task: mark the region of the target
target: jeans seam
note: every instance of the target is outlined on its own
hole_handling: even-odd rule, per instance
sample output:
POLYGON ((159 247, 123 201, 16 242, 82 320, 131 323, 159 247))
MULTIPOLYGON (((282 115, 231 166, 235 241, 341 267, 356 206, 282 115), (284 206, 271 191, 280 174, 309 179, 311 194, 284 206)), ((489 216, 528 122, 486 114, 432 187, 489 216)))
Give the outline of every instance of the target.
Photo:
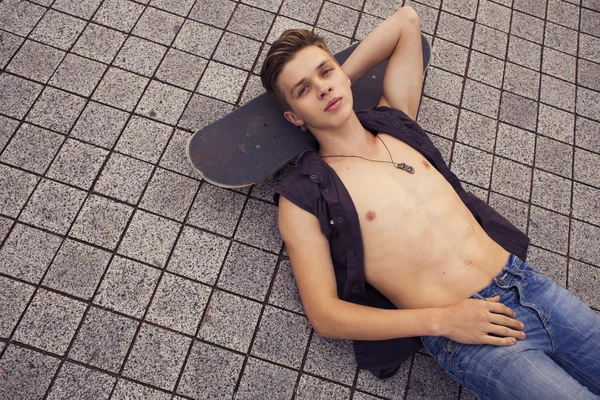
POLYGON ((553 353, 550 354, 550 356, 555 358, 566 364, 574 370, 590 381, 594 383, 599 389, 600 387, 600 381, 598 381, 594 378, 591 377, 586 373, 582 371, 577 367, 573 365, 569 362, 565 360, 564 359, 553 352, 553 353))

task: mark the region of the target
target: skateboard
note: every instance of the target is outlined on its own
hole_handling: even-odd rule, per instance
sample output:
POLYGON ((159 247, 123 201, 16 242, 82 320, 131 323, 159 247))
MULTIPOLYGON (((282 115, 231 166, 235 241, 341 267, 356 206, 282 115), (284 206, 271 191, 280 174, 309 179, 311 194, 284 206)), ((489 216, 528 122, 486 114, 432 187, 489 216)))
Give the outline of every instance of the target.
MULTIPOLYGON (((284 118, 281 110, 266 92, 219 120, 196 132, 187 142, 186 153, 194 168, 206 181, 217 186, 228 188, 238 188, 253 185, 270 176, 295 158, 300 151, 315 140, 311 133, 300 130, 284 118)), ((352 86, 354 102, 353 107, 355 111, 364 110, 375 107, 383 95, 383 78, 387 60, 372 69, 352 86)), ((428 67, 431 56, 431 47, 426 37, 422 34, 423 62, 424 72, 428 67)), ((341 66, 358 45, 358 43, 334 55, 341 66)))

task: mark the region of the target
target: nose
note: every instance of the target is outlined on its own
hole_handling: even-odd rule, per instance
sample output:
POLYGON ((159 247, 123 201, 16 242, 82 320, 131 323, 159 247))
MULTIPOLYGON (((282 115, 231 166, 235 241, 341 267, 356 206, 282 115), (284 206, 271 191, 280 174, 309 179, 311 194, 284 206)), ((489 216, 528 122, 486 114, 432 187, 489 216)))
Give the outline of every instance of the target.
POLYGON ((323 98, 326 94, 332 90, 328 82, 321 81, 319 87, 319 92, 318 90, 319 96, 319 98, 323 98))

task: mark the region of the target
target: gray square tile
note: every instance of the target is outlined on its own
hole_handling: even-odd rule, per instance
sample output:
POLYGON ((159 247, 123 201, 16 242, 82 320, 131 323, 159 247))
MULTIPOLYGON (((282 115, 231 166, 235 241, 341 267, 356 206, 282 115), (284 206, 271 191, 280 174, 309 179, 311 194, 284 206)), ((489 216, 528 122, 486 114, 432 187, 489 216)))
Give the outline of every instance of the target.
POLYGON ((145 324, 144 323, 137 337, 131 353, 126 363, 123 375, 136 379, 142 382, 151 384, 167 390, 173 390, 178 376, 183 366, 186 354, 190 344, 191 339, 185 337, 181 335, 164 330, 164 329, 145 324))
POLYGON ((90 23, 78 40, 72 50, 74 53, 106 63, 110 63, 116 55, 126 38, 125 34, 96 24, 90 23))
POLYGON ((565 27, 548 22, 545 29, 545 38, 544 45, 575 56, 577 53, 577 31, 566 28, 565 27))
POLYGON ((9 141, 16 129, 19 124, 19 121, 0 115, 0 149, 4 148, 5 144, 9 141))
POLYGON ((511 25, 511 34, 537 43, 542 44, 544 37, 544 20, 515 11, 513 13, 511 25))
POLYGON ((540 73, 511 63, 506 64, 503 89, 527 98, 538 100, 540 79, 540 73))
MULTIPOLYGON (((507 61, 524 66, 531 69, 538 71, 540 70, 541 56, 541 46, 537 44, 520 38, 516 36, 511 36, 508 51, 507 61)), ((544 57, 547 57, 545 48, 544 57)))
POLYGON ((305 314, 291 266, 290 261, 287 259, 281 262, 272 288, 270 293, 268 303, 299 313, 305 314))
POLYGON ((547 19, 552 22, 562 25, 566 26, 573 29, 579 29, 579 7, 574 4, 570 4, 569 2, 558 0, 549 0, 548 2, 547 19))
MULTIPOLYGON (((438 17, 440 12, 438 9, 408 0, 404 4, 411 6, 417 13, 420 19, 421 31, 427 34, 433 35, 438 24, 438 17)), ((364 11, 385 19, 395 13, 400 7, 400 1, 372 0, 368 0, 365 4, 364 11), (372 7, 374 11, 367 11, 372 7)), ((453 34, 446 29, 446 39, 452 39, 447 37, 453 34)), ((458 30, 461 30, 459 26, 458 30)))
POLYGON ((196 180, 200 180, 201 178, 197 171, 193 168, 186 155, 187 140, 193 134, 182 130, 176 129, 176 130, 169 143, 162 157, 161 157, 159 165, 164 168, 180 173, 196 180))
POLYGON ((545 103, 565 110, 573 112, 575 108, 575 85, 552 77, 544 74, 542 74, 540 100, 545 103))
POLYGON ((194 4, 196 0, 151 0, 150 5, 157 8, 182 16, 187 16, 187 15, 194 4))
POLYGON ((330 339, 313 334, 303 370, 310 373, 348 385, 352 385, 357 366, 354 354, 353 346, 351 341, 330 339))
POLYGON ((89 97, 100 80, 106 68, 106 66, 98 62, 69 53, 55 73, 49 83, 62 89, 72 91, 83 96, 89 97))
POLYGON ((194 55, 182 52, 175 49, 170 49, 161 64, 156 74, 156 78, 160 80, 183 88, 189 90, 194 90, 208 62, 205 60, 194 55))
POLYGON ((600 36, 600 12, 596 9, 595 11, 583 8, 581 10, 581 22, 580 20, 581 28, 581 32, 582 32, 596 36, 600 36))
POLYGON ((83 203, 87 193, 83 191, 58 183, 44 179, 38 186, 21 214, 20 219, 25 222, 61 234, 66 234, 83 203))
POLYGON ((5 31, 0 31, 0 68, 5 68, 8 62, 15 53, 16 53, 24 39, 19 36, 10 33, 5 31))
POLYGON ((530 213, 530 220, 528 234, 531 239, 531 243, 540 247, 565 255, 567 252, 567 248, 569 233, 569 218, 565 216, 549 211, 543 209, 536 206, 531 206, 530 213))
MULTIPOLYGON (((267 38, 266 43, 271 44, 278 39, 286 30, 291 29, 302 29, 313 30, 313 34, 314 33, 324 38, 329 49, 331 51, 329 40, 320 33, 325 32, 331 33, 321 29, 318 33, 316 29, 314 31, 311 25, 302 23, 286 17, 281 16, 277 16, 274 23, 272 25, 267 38)), ((332 34, 338 36, 338 35, 332 34)))
POLYGON ((249 70, 253 67, 254 62, 258 55, 260 49, 261 43, 241 36, 226 32, 223 36, 214 55, 214 60, 226 63, 245 70, 249 70))
POLYGON ((579 87, 577 91, 577 113, 585 117, 592 118, 598 120, 600 113, 600 94, 599 92, 579 87))
POLYGON ((122 378, 120 378, 115 388, 113 395, 110 399, 117 400, 132 400, 133 398, 137 399, 152 400, 171 400, 171 394, 139 384, 133 382, 122 378))
POLYGON ((158 267, 163 267, 166 262, 177 235, 180 229, 180 224, 146 212, 138 210, 135 214, 121 243, 118 250, 120 254, 145 262, 158 267))
POLYGON ((580 33, 579 38, 579 57, 587 59, 595 62, 600 63, 600 38, 580 33))
POLYGON ((569 214, 571 203, 571 180, 566 179, 534 168, 532 192, 532 203, 539 205, 564 214, 569 214))
POLYGON ((188 210, 191 205, 199 185, 197 181, 163 169, 158 168, 156 171, 140 203, 140 207, 158 214, 183 222, 188 210))
POLYGON ((188 224, 212 231, 219 234, 231 237, 241 214, 245 199, 243 195, 208 184, 203 184, 198 194, 190 212, 188 219, 188 224))
POLYGON ((427 131, 433 133, 452 139, 453 138, 458 116, 458 109, 449 105, 437 101, 423 96, 421 103, 417 120, 420 126, 427 131))
POLYGON ((205 58, 211 58, 212 54, 218 43, 223 33, 221 30, 190 20, 186 20, 177 37, 174 43, 174 47, 181 50, 186 51, 205 58))
POLYGON ((459 1, 455 1, 442 4, 442 9, 461 16, 468 19, 475 19, 477 10, 477 6, 478 2, 474 0, 461 0, 459 1))
POLYGON ((109 149, 113 147, 128 118, 128 113, 96 102, 90 101, 87 105, 71 132, 71 136, 93 144, 99 146, 109 149))
POLYGON ((46 170, 66 137, 47 130, 24 123, 10 141, 0 159, 4 162, 42 175, 46 170))
POLYGON ((249 348, 259 317, 262 304, 219 291, 215 291, 200 326, 198 337, 201 339, 242 352, 247 352, 249 348))
POLYGON ((36 294, 14 334, 14 340, 60 355, 64 355, 79 323, 82 318, 86 307, 84 303, 41 289, 36 294))
MULTIPOLYGON (((600 11, 600 3, 598 3, 598 0, 583 0, 583 2, 582 3, 584 7, 598 11, 600 11)), ((574 4, 578 4, 580 3, 573 1, 569 1, 574 4)))
POLYGON ((127 0, 105 0, 94 16, 94 21, 107 26, 126 32, 130 32, 144 9, 143 5, 127 0))
POLYGON ((600 225, 600 208, 598 205, 598 198, 600 198, 600 189, 591 187, 575 182, 573 190, 573 217, 574 217, 593 224, 600 225))
POLYGON ((502 99, 500 111, 500 120, 517 126, 524 129, 534 131, 536 127, 537 117, 537 102, 508 92, 502 92, 502 99))
POLYGON ((93 99, 124 110, 132 112, 148 83, 148 79, 123 70, 111 67, 101 81, 93 95, 93 99))
MULTIPOLYGON (((332 54, 339 52, 347 48, 351 45, 352 41, 349 37, 344 36, 325 30, 319 28, 315 28, 314 33, 324 39, 326 43, 328 48, 332 54)), ((294 25, 294 29, 298 27, 297 21, 294 25)))
POLYGON ((187 361, 177 392, 186 396, 198 399, 229 398, 233 396, 238 377, 241 371, 244 358, 240 355, 211 345, 196 341, 193 345, 192 349, 187 361))
POLYGON ((13 224, 13 220, 9 219, 5 217, 0 217, 0 242, 4 241, 4 240, 8 234, 13 224))
POLYGON ((262 9, 267 11, 276 12, 277 12, 283 0, 244 0, 245 3, 262 9))
POLYGON ((33 286, 16 281, 12 279, 0 276, 0 337, 5 338, 9 338, 21 315, 25 309, 35 289, 33 286))
POLYGON ((167 273, 166 273, 159 284, 156 294, 149 309, 146 319, 151 322, 158 324, 189 335, 195 335, 199 323, 209 298, 211 290, 210 287, 167 273))
POLYGON ((178 125, 183 128, 194 132, 204 127, 226 115, 234 109, 233 105, 221 101, 196 94, 194 94, 182 116, 178 125))
POLYGON ((113 250, 116 246, 119 239, 133 211, 133 207, 93 194, 88 197, 77 218, 69 234, 71 236, 99 246, 113 250))
POLYGON ((113 259, 96 295, 94 299, 94 303, 137 318, 141 318, 144 314, 160 275, 160 270, 129 260, 117 256, 113 259))
POLYGON ((466 67, 468 54, 468 49, 466 48, 441 39, 436 39, 433 44, 432 51, 434 55, 432 58, 432 64, 446 70, 460 75, 464 75, 466 67))
POLYGON ((250 199, 247 204, 235 236, 236 239, 249 244, 277 253, 279 252, 282 244, 277 225, 277 207, 254 199, 250 199))
POLYGON ((358 380, 356 385, 357 389, 380 396, 394 400, 404 399, 409 375, 411 360, 409 359, 403 363, 397 373, 389 379, 381 380, 375 377, 373 374, 366 370, 361 370, 359 373, 358 380))
POLYGON ((505 32, 509 32, 511 17, 511 9, 487 0, 481 0, 479 3, 479 7, 477 11, 477 21, 491 27, 505 32))
POLYGON ((195 280, 211 285, 215 283, 229 246, 230 241, 221 237, 204 232, 188 226, 185 226, 178 240, 167 268, 168 270, 195 280))
POLYGON ((37 284, 39 283, 47 268, 50 264, 62 241, 62 238, 18 223, 13 229, 0 251, 0 271, 5 274, 37 284))
POLYGON ((558 140, 571 144, 573 143, 573 134, 575 122, 575 115, 562 110, 548 106, 540 103, 538 119, 538 133, 552 138, 558 140))
POLYGON ((507 49, 508 34, 477 23, 475 26, 475 31, 473 41, 473 49, 493 56, 499 58, 504 59, 507 49))
POLYGON ((460 181, 464 189, 469 192, 473 194, 485 202, 488 202, 488 190, 475 186, 466 182, 465 182, 460 181))
MULTIPOLYGON (((373 0, 366 0, 363 11, 377 16, 382 18, 386 18, 393 14, 399 7, 401 2, 397 1, 373 0)), ((409 5, 413 8, 413 3, 409 5)))
POLYGON ((460 178, 474 184, 485 188, 489 187, 491 170, 493 157, 491 154, 457 143, 456 142, 451 167, 452 171, 460 178))
POLYGON ((296 399, 304 400, 313 399, 327 400, 329 399, 344 400, 350 398, 350 390, 351 389, 307 375, 302 375, 296 392, 296 399))
POLYGON ((135 112, 148 117, 156 119, 169 124, 175 125, 178 121, 182 114, 192 93, 157 81, 153 80, 144 94, 135 111, 135 112))
POLYGON ((173 128, 163 124, 144 118, 134 115, 130 120, 114 149, 127 155, 152 163, 157 163, 172 133, 173 128))
POLYGON ((57 47, 64 50, 69 50, 75 42, 86 25, 85 21, 50 9, 44 16, 30 35, 32 39, 57 47))
POLYGON ((529 246, 527 261, 533 268, 541 272, 562 287, 566 287, 567 275, 567 258, 552 252, 533 246, 529 246))
POLYGON ((100 4, 103 0, 84 0, 75 2, 68 0, 57 0, 52 4, 52 8, 87 20, 91 18, 94 14, 100 4))
POLYGON ((498 131, 496 146, 496 154, 525 164, 532 165, 534 157, 535 137, 534 133, 528 132, 512 126, 500 123, 498 131))
POLYGON ((13 345, 8 346, 3 357, 0 361, 0 369, 4 372, 0 381, 0 392, 11 399, 24 399, 43 398, 47 389, 50 385, 53 378, 60 365, 60 360, 34 351, 13 345))
POLYGON ((544 49, 544 53, 542 65, 542 73, 550 75, 572 82, 575 82, 576 68, 576 58, 564 53, 556 51, 548 47, 544 49))
POLYGON ((497 88, 501 88, 504 72, 504 61, 472 50, 469 65, 468 77, 475 80, 479 81, 497 88))
POLYGON ((39 179, 37 176, 0 164, 0 204, 2 207, 2 213, 16 218, 27 201, 30 195, 33 191, 39 179))
POLYGON ((578 64, 577 81, 578 85, 583 86, 596 91, 600 91, 600 83, 598 83, 598 76, 600 76, 600 64, 593 63, 585 60, 580 59, 578 64))
POLYGON ((260 77, 252 74, 247 82, 239 104, 242 106, 246 104, 250 101, 266 92, 262 84, 260 77))
POLYGON ((473 22, 453 15, 445 12, 442 12, 439 19, 437 33, 440 37, 459 44, 466 46, 470 45, 473 28, 473 22))
POLYGON ((500 90, 469 79, 467 79, 465 84, 462 103, 462 107, 476 112, 492 118, 497 118, 500 104, 500 98, 501 92, 500 90))
POLYGON ((274 19, 274 15, 270 13, 241 4, 235 10, 227 28, 232 32, 237 33, 257 40, 262 41, 266 38, 269 29, 274 19))
POLYGON ((0 10, 0 25, 6 30, 22 36, 27 36, 35 26, 45 13, 46 9, 37 5, 31 3, 18 0, 5 0, 2 7, 0 10))
POLYGON ((99 283, 100 279, 107 267, 111 256, 108 252, 71 240, 66 240, 56 256, 49 270, 44 279, 43 284, 49 287, 72 295, 87 300, 91 299, 99 283))
POLYGON ((571 238, 569 255, 576 258, 594 265, 600 268, 600 229, 599 227, 575 220, 571 220, 571 238))
MULTIPOLYGON (((365 13, 361 13, 360 17, 356 32, 354 36, 355 40, 362 40, 382 22, 385 20, 365 13)), ((284 3, 284 7, 288 1, 292 1, 294 4, 298 4, 301 9, 304 2, 291 0, 286 0, 286 3, 284 3)), ((320 0, 315 2, 320 4, 320 0)))
POLYGON ((137 203, 149 179, 153 169, 152 165, 117 153, 113 153, 105 166, 103 171, 94 188, 96 192, 133 204, 137 203))
MULTIPOLYGON (((280 10, 280 14, 309 24, 314 24, 321 7, 322 1, 316 0, 299 1, 297 0, 284 0, 284 1, 280 10)), ((361 20, 366 17, 369 17, 365 14, 361 15, 361 20)))
POLYGON ((532 0, 514 0, 514 8, 532 15, 534 15, 540 18, 545 18, 547 0, 540 1, 532 0))
POLYGON ((359 391, 355 391, 353 396, 352 399, 355 400, 379 400, 382 398, 373 396, 359 391))
POLYGON ((540 136, 537 140, 535 166, 537 167, 567 178, 571 178, 572 174, 573 152, 573 147, 569 145, 540 136))
POLYGON ((118 372, 123 362, 128 349, 134 337, 139 322, 122 316, 93 307, 88 312, 69 353, 69 358, 100 368, 108 370, 112 372, 118 372))
POLYGON ((236 103, 248 75, 245 71, 222 64, 211 61, 208 65, 197 89, 198 93, 216 98, 231 103, 236 103))
POLYGON ((235 3, 228 0, 198 0, 192 9, 189 15, 189 18, 221 28, 225 28, 235 8, 235 3))
POLYGON ((440 152, 443 158, 444 162, 449 163, 452 155, 452 141, 441 137, 436 135, 431 135, 430 138, 435 146, 440 152))
POLYGON ((6 71, 43 83, 47 83, 50 78, 65 56, 65 52, 37 42, 27 40, 9 64, 6 71))
POLYGON ((490 195, 489 203, 491 207, 503 216, 519 229, 524 232, 526 231, 529 211, 529 204, 492 192, 490 195))
POLYGON ((47 399, 54 400, 69 398, 90 399, 108 399, 115 383, 116 378, 112 376, 68 362, 62 366, 62 367, 48 395, 47 399))
POLYGON ((58 180, 62 182, 71 184, 80 188, 88 190, 91 186, 99 171, 103 164, 105 159, 108 154, 106 150, 71 139, 67 139, 50 168, 46 176, 58 180))
POLYGON ((433 98, 444 101, 456 106, 460 104, 461 91, 462 91, 463 78, 437 68, 431 67, 428 71, 423 91, 424 94, 433 98))
POLYGON ((490 118, 465 110, 461 110, 459 120, 457 134, 457 140, 461 142, 480 149, 492 152, 494 148, 496 133, 497 120, 490 118))
POLYGON ((24 116, 39 94, 42 90, 43 86, 9 74, 3 73, 0 77, 0 112, 8 116, 20 119, 24 116))
POLYGON ((317 22, 317 26, 349 37, 352 35, 358 22, 359 14, 357 11, 329 2, 325 2, 321 10, 319 18, 317 22))
POLYGON ((600 136, 600 123, 577 116, 576 120, 576 124, 575 132, 576 130, 575 144, 580 147, 593 151, 597 150, 598 143, 598 139, 600 136))
POLYGON ((294 388, 298 373, 292 370, 250 357, 241 380, 236 399, 240 400, 261 398, 278 399, 288 399, 292 397, 294 388))
POLYGON ((496 158, 494 161, 491 189, 495 191, 525 201, 529 200, 532 175, 532 168, 501 158, 496 158))
POLYGON ((451 379, 432 357, 419 354, 416 353, 407 390, 407 399, 442 398, 456 398, 458 393, 459 384, 451 379))
POLYGON ((263 302, 270 284, 277 261, 277 256, 246 246, 234 242, 229 252, 218 282, 219 287, 263 302))
POLYGON ((154 8, 148 7, 138 21, 133 31, 134 34, 157 42, 166 45, 170 45, 182 26, 185 19, 154 8))
POLYGON ((600 279, 600 269, 574 260, 570 260, 569 277, 569 290, 577 294, 585 304, 591 307, 600 308, 600 297, 596 289, 600 279))
POLYGON ((134 36, 130 36, 125 43, 117 55, 112 65, 114 65, 141 75, 151 77, 161 61, 167 49, 166 47, 134 36))
POLYGON ((83 98, 58 89, 46 87, 27 116, 26 120, 42 126, 62 133, 67 134, 77 119, 87 101, 83 98))
POLYGON ((576 148, 575 151, 574 164, 574 179, 583 183, 600 188, 600 155, 576 148))

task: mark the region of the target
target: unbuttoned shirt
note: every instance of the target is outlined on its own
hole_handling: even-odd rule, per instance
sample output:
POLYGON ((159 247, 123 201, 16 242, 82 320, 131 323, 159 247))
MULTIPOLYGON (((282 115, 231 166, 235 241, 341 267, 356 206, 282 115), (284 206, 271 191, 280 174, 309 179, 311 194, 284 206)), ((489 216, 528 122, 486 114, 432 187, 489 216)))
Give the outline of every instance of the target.
MULTIPOLYGON (((365 277, 363 246, 358 215, 350 195, 333 169, 318 156, 316 143, 301 152, 296 161, 296 170, 276 188, 275 197, 276 205, 280 195, 318 218, 321 230, 329 242, 336 280, 339 299, 366 306, 389 309, 396 308, 389 300, 366 282, 365 277)), ((421 127, 402 111, 387 107, 379 107, 373 110, 356 112, 361 124, 375 135, 380 132, 389 134, 417 150, 445 177, 488 235, 506 250, 525 261, 529 241, 528 237, 475 195, 464 190, 455 174, 450 171, 441 154, 421 127)), ((354 349, 357 362, 360 368, 367 369, 380 378, 387 378, 396 373, 403 361, 421 347, 420 338, 399 338, 379 341, 354 341, 354 349)))

